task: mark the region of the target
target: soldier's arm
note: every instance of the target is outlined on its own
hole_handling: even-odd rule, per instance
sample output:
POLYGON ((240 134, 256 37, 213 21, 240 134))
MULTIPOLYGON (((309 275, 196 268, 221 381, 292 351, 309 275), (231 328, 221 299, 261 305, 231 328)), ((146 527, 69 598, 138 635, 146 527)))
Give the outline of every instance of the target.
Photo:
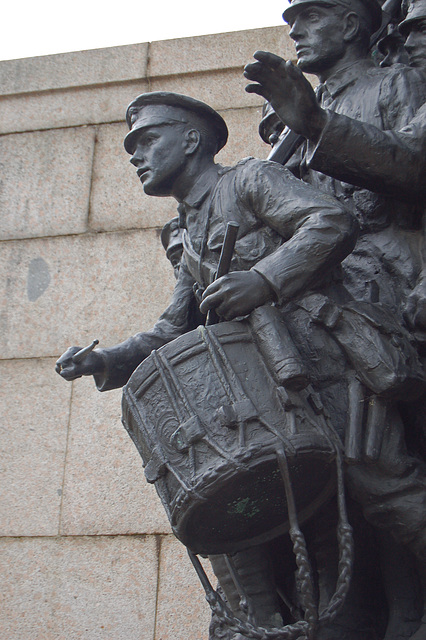
POLYGON ((252 269, 261 275, 269 284, 280 302, 286 301, 303 292, 313 285, 318 285, 354 249, 359 229, 358 224, 353 215, 337 199, 320 191, 296 178, 285 168, 269 162, 265 168, 258 164, 257 178, 253 184, 253 192, 250 197, 252 210, 255 215, 279 233, 285 242, 275 251, 258 262, 252 269))
POLYGON ((261 95, 269 101, 282 121, 294 131, 302 135, 313 143, 308 150, 307 161, 310 168, 340 180, 383 194, 411 200, 416 200, 426 192, 426 115, 424 77, 414 69, 402 68, 384 73, 378 106, 383 124, 382 129, 321 108, 309 83, 300 71, 290 62, 268 52, 255 52, 256 62, 246 66, 245 75, 252 82, 245 90, 261 95))
POLYGON ((407 126, 398 131, 392 130, 383 131, 374 126, 328 111, 326 124, 316 145, 309 150, 307 161, 310 168, 327 174, 337 179, 380 193, 411 201, 417 201, 426 194, 426 103, 407 126))
POLYGON ((312 140, 317 140, 325 123, 326 113, 319 105, 315 94, 310 84, 301 71, 291 61, 287 61, 272 53, 257 51, 254 55, 256 62, 246 65, 244 72, 245 77, 253 82, 246 86, 246 92, 255 93, 265 98, 272 106, 275 112, 284 124, 288 126, 294 132, 312 140))
POLYGON ((248 313, 258 306, 272 300, 283 302, 304 291, 311 285, 320 283, 325 276, 350 253, 356 242, 358 226, 352 214, 334 198, 320 192, 296 178, 285 168, 277 164, 252 159, 240 167, 235 182, 235 189, 242 206, 280 234, 285 242, 276 250, 247 271, 236 271, 216 281, 206 289, 201 307, 203 311, 214 308, 227 319, 248 313))

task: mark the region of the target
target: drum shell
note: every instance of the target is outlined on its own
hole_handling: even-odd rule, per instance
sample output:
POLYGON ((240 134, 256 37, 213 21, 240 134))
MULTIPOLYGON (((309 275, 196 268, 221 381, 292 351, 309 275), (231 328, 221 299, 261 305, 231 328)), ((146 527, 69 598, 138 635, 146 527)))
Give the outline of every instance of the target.
POLYGON ((249 321, 231 321, 208 327, 201 327, 180 337, 155 351, 137 368, 123 391, 123 421, 143 460, 148 481, 153 482, 165 508, 175 535, 195 553, 208 554, 230 553, 268 540, 288 530, 287 500, 276 457, 277 447, 285 449, 300 523, 312 515, 334 491, 334 446, 327 433, 327 425, 319 404, 308 389, 293 391, 279 385, 271 365, 266 361, 249 321))

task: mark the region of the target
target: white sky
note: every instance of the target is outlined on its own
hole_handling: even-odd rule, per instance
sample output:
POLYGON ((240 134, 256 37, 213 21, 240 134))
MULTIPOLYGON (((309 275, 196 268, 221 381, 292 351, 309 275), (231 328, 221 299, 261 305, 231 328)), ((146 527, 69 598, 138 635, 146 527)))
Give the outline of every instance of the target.
POLYGON ((283 24, 282 13, 287 5, 287 0, 267 0, 263 2, 252 0, 179 0, 136 0, 131 1, 119 0, 5 0, 2 7, 2 27, 0 31, 0 60, 35 56, 159 40, 272 26, 283 24))

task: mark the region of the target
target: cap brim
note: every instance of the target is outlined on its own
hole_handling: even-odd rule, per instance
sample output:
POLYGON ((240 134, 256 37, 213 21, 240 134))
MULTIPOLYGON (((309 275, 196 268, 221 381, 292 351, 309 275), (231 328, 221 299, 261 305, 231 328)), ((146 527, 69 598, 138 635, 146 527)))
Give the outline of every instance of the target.
MULTIPOLYGON (((288 22, 294 18, 297 14, 304 6, 315 4, 327 4, 320 2, 316 2, 316 0, 300 0, 296 3, 291 4, 283 13, 282 16, 285 22, 290 23, 288 22)), ((331 7, 333 3, 329 3, 331 7)))
POLYGON ((151 115, 145 118, 140 118, 133 126, 130 132, 125 136, 124 143, 125 150, 129 153, 134 153, 134 148, 137 139, 143 129, 150 127, 169 125, 184 123, 186 122, 182 120, 166 118, 160 116, 155 118, 151 115))
MULTIPOLYGON (((331 1, 323 0, 295 0, 282 14, 283 19, 288 23, 293 20, 299 11, 305 7, 311 5, 320 5, 332 8, 331 7, 339 5, 344 6, 342 2, 330 0, 331 1)), ((382 12, 379 4, 377 2, 377 6, 373 3, 370 8, 370 12, 372 23, 372 34, 380 28, 382 21, 382 12)))

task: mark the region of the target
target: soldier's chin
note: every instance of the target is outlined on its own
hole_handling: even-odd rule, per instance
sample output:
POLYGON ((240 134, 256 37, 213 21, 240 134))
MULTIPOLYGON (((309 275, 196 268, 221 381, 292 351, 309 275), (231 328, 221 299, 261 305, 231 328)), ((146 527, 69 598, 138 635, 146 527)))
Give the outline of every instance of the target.
POLYGON ((166 190, 160 186, 149 182, 147 182, 143 184, 143 188, 146 195, 153 196, 162 197, 169 196, 168 190, 166 190))
POLYGON ((303 71, 307 73, 314 73, 316 69, 315 68, 315 64, 306 57, 302 55, 297 61, 297 66, 303 71))
POLYGON ((148 195, 155 195, 155 190, 156 192, 155 185, 155 181, 153 184, 150 180, 147 174, 146 174, 144 175, 143 175, 141 180, 144 192, 148 195))

